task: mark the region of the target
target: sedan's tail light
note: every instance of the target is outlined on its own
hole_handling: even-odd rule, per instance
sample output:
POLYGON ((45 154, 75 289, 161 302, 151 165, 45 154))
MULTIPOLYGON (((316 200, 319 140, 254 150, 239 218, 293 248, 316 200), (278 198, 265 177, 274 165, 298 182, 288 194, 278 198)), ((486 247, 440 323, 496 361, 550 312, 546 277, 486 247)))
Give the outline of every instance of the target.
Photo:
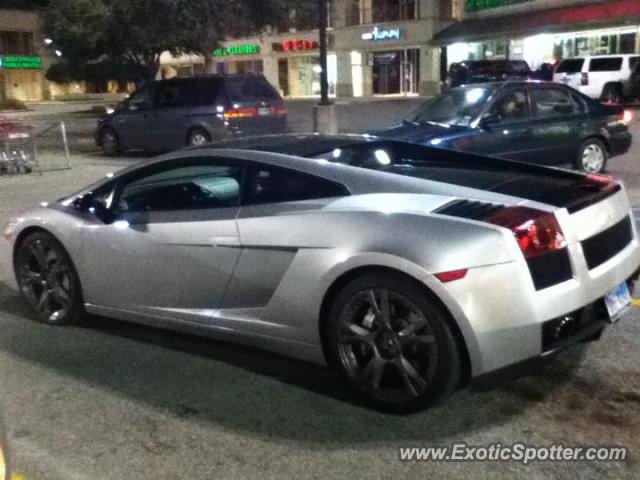
POLYGON ((224 112, 224 119, 246 118, 257 117, 258 113, 256 108, 237 108, 235 109, 230 109, 224 112))
POLYGON ((587 86, 589 83, 589 75, 587 72, 583 72, 581 75, 581 85, 583 86, 587 86))
POLYGON ((524 207, 510 207, 498 211, 488 216, 484 221, 507 228, 511 230, 526 258, 532 258, 564 248, 566 244, 566 240, 559 224, 554 214, 524 207))
POLYGON ((277 116, 283 116, 288 114, 288 108, 285 106, 277 106, 272 108, 273 114, 277 116))
POLYGON ((629 110, 624 110, 623 114, 621 115, 620 122, 626 126, 630 125, 634 119, 634 115, 633 111, 629 110))

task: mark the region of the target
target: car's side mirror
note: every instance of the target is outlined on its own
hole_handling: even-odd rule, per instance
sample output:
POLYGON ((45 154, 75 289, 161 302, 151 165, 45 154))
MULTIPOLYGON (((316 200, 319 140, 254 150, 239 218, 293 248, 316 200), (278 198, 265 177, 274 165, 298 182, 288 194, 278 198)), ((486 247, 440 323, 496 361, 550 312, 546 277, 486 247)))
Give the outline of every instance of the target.
POLYGON ((492 112, 488 112, 483 115, 479 124, 480 128, 489 128, 493 125, 500 123, 502 120, 499 114, 492 112))
POLYGON ((97 198, 91 193, 86 193, 79 199, 78 206, 80 212, 93 215, 104 223, 109 224, 113 222, 114 218, 113 214, 104 201, 104 200, 97 198))

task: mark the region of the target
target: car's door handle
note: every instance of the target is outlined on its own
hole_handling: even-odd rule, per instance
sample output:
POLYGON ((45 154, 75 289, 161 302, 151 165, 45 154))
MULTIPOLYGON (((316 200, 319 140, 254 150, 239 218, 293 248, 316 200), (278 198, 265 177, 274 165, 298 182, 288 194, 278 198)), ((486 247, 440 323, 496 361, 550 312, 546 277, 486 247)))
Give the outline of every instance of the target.
POLYGON ((210 245, 214 246, 240 247, 240 240, 238 236, 214 236, 209 239, 210 245))

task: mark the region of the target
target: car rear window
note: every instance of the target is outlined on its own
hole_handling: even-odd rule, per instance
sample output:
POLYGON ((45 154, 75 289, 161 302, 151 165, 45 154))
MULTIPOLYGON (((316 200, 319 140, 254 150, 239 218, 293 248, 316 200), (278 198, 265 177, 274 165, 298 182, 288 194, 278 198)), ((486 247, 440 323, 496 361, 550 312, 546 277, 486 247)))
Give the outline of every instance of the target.
POLYGON ((584 63, 584 59, 580 58, 570 59, 561 61, 555 73, 576 73, 581 72, 584 63))
POLYGON ((242 78, 228 78, 226 81, 227 93, 231 101, 241 102, 245 101, 271 99, 279 99, 280 97, 276 90, 262 77, 246 77, 242 78))
POLYGON ((591 72, 598 72, 617 71, 621 70, 623 58, 621 57, 610 57, 606 58, 597 58, 591 59, 589 70, 591 72))

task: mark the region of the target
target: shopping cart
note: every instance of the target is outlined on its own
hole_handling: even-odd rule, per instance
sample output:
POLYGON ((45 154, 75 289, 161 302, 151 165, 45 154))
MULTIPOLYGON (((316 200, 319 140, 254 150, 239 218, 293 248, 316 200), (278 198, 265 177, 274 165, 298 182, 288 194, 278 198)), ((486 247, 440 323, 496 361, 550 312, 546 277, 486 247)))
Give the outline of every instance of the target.
POLYGON ((0 175, 11 175, 21 173, 27 174, 32 172, 36 166, 36 150, 31 126, 27 125, 20 120, 0 117, 0 175))

